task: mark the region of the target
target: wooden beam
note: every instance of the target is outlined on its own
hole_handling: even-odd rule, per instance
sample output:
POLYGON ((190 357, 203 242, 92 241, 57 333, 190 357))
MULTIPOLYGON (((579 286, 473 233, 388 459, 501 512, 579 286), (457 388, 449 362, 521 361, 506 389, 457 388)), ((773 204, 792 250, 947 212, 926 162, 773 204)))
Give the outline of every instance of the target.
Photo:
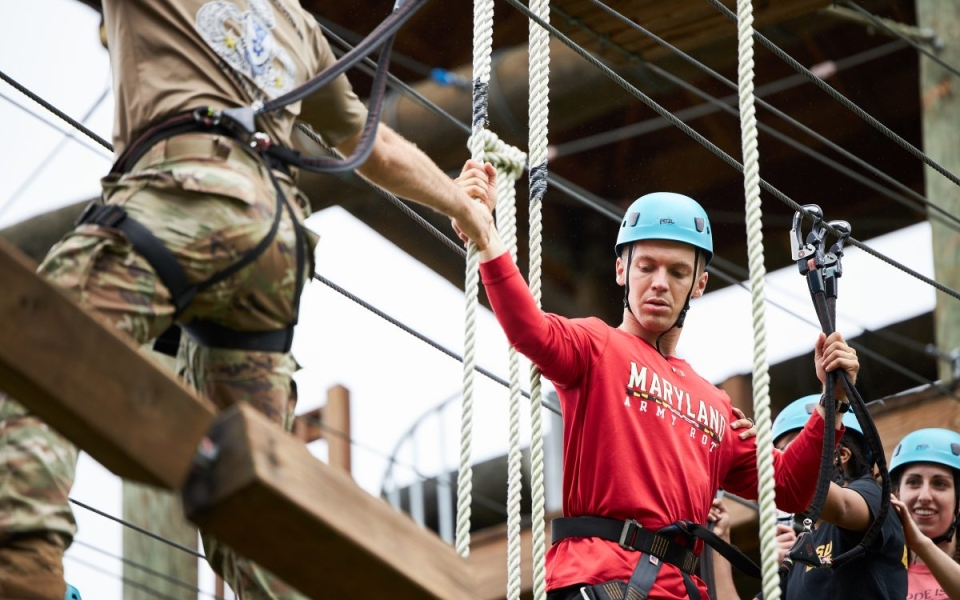
POLYGON ((185 480, 198 445, 213 421, 216 410, 209 401, 199 398, 138 352, 134 342, 73 302, 64 292, 34 273, 35 266, 17 250, 0 239, 0 365, 0 380, 4 391, 11 395, 113 472, 125 478, 175 489, 185 480))
POLYGON ((202 529, 257 562, 308 596, 365 599, 385 593, 397 600, 431 599, 468 600, 475 598, 471 570, 454 549, 382 501, 362 490, 348 475, 315 459, 301 442, 272 423, 250 406, 238 404, 224 412, 209 434, 218 451, 216 458, 208 467, 195 469, 183 490, 184 504, 188 517, 202 529))

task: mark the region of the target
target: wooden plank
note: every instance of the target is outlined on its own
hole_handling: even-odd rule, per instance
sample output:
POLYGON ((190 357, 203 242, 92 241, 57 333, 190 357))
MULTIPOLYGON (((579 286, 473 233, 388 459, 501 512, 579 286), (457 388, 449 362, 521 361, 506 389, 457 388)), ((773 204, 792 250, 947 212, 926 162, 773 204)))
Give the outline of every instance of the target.
POLYGON ((267 568, 308 596, 320 598, 350 598, 365 599, 384 594, 399 600, 429 599, 468 600, 475 598, 471 569, 450 546, 389 506, 386 502, 363 491, 347 474, 315 459, 301 442, 272 423, 248 405, 238 404, 224 412, 209 434, 218 451, 212 464, 194 470, 183 490, 184 506, 189 518, 202 529, 267 568))
POLYGON ((114 473, 125 478, 175 489, 185 480, 198 444, 214 420, 215 408, 181 385, 172 374, 162 370, 139 353, 132 341, 74 303, 66 294, 34 273, 35 266, 17 250, 0 239, 0 363, 0 382, 6 391, 114 473))

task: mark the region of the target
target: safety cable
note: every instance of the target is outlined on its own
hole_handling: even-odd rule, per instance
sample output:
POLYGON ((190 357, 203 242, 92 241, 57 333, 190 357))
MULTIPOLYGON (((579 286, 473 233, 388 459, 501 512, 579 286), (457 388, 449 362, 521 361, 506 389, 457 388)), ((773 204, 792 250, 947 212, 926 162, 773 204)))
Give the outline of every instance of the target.
POLYGON ((69 501, 74 504, 98 515, 118 523, 128 528, 138 532, 170 546, 201 559, 206 559, 205 555, 185 546, 146 529, 140 526, 129 522, 86 504, 71 497, 69 501))
MULTIPOLYGON (((463 133, 467 134, 471 132, 470 127, 429 100, 411 86, 392 74, 388 72, 387 77, 391 86, 414 99, 423 107, 446 120, 460 129, 463 133)), ((320 24, 321 29, 329 40, 337 44, 346 50, 353 48, 352 44, 324 25, 320 24)), ((372 76, 378 66, 376 62, 368 57, 355 66, 361 71, 372 76)))
POLYGON ((1 70, 0 72, 0 79, 1 79, 38 104, 86 135, 90 138, 109 150, 114 150, 111 144, 78 121, 70 117, 13 79, 1 70))
MULTIPOLYGON (((71 132, 55 124, 38 115, 5 94, 0 93, 0 98, 39 122, 61 135, 68 136, 71 132)), ((98 156, 108 160, 112 158, 109 153, 104 153, 102 148, 99 148, 90 143, 86 138, 79 138, 74 135, 71 140, 94 153, 98 156)))
MULTIPOLYGON (((859 352, 881 363, 885 366, 918 383, 930 386, 946 396, 960 400, 960 395, 937 381, 932 381, 875 351, 864 345, 855 343, 848 343, 859 352)), ((903 336, 862 328, 864 334, 869 333, 885 339, 890 342, 897 344, 907 349, 923 354, 928 354, 922 345, 903 336)), ((739 286, 749 293, 749 288, 745 282, 725 272, 715 264, 711 264, 708 270, 711 275, 719 278, 734 286, 739 286)), ((783 312, 811 326, 819 326, 819 324, 797 313, 777 302, 767 298, 766 302, 783 312)), ((715 256, 712 262, 716 263, 718 257, 715 256)))
MULTIPOLYGON (((347 432, 324 423, 321 417, 312 417, 304 419, 308 423, 314 424, 326 433, 346 441, 353 447, 359 448, 381 459, 390 464, 401 467, 411 472, 421 482, 425 483, 439 477, 428 475, 411 463, 398 459, 370 446, 358 441, 347 432)), ((507 511, 502 502, 475 491, 473 495, 473 501, 493 511, 502 516, 507 516, 507 511)), ((381 485, 381 494, 385 493, 381 485)), ((549 405, 545 404, 549 409, 549 405)))
POLYGON ((334 64, 293 90, 265 103, 255 111, 258 116, 281 109, 291 104, 302 100, 324 87, 331 81, 352 67, 375 49, 392 42, 392 38, 403 24, 411 18, 428 0, 398 0, 392 13, 367 35, 364 40, 334 64))
MULTIPOLYGON (((66 133, 64 137, 59 140, 57 144, 37 166, 31 171, 14 192, 4 200, 0 201, 0 216, 15 205, 24 192, 35 182, 38 175, 44 171, 56 157, 66 144, 75 138, 77 131, 73 130, 66 133)), ((107 86, 82 117, 81 122, 85 123, 109 96, 111 88, 107 86)))
MULTIPOLYGON (((553 156, 565 156, 598 147, 610 143, 653 132, 671 124, 658 116, 649 120, 624 126, 553 146, 553 156)), ((892 41, 840 59, 828 61, 820 64, 830 64, 832 73, 838 73, 905 49, 908 45, 899 41, 892 41)), ((650 65, 641 56, 598 34, 581 20, 565 14, 567 23, 579 28, 604 46, 618 51, 632 64, 650 65)), ((757 86, 756 93, 760 96, 767 96, 795 88, 808 81, 797 73, 778 80, 757 86)), ((678 110, 674 114, 684 120, 701 117, 717 112, 715 108, 705 104, 701 104, 678 110)), ((720 99, 728 103, 737 101, 736 93, 720 99)), ((692 64, 699 65, 699 61, 691 56, 692 64)))
MULTIPOLYGON (((576 201, 615 221, 619 221, 621 216, 615 211, 617 207, 602 198, 589 196, 578 190, 576 185, 551 172, 548 176, 551 185, 576 201)), ((448 247, 463 258, 466 252, 460 245, 424 219, 399 198, 368 180, 364 179, 369 185, 448 247)), ((940 384, 931 381, 868 349, 858 346, 858 350, 870 352, 874 358, 919 383, 933 385, 944 394, 955 395, 940 384)), ((724 265, 732 272, 741 272, 739 267, 719 256, 715 256, 710 271, 729 283, 748 289, 741 280, 725 274, 716 268, 720 265, 724 265)), ((457 126, 469 131, 466 125, 418 94, 407 86, 409 93, 419 97, 428 109, 433 108, 435 112, 457 126)), ((301 124, 299 128, 319 144, 326 144, 318 135, 305 125, 301 124)), ((888 332, 863 329, 868 332, 891 341, 895 341, 888 332)), ((804 319, 780 305, 781 309, 802 320, 804 319)), ((38 103, 46 108, 51 106, 41 99, 38 103)), ((108 150, 112 150, 112 144, 103 142, 108 150)), ((60 114, 59 110, 51 107, 51 113, 60 114)), ((67 117, 63 119, 69 123, 71 119, 67 117)), ((27 112, 39 119, 37 115, 27 112)), ((27 92, 28 97, 34 95, 27 92)), ((406 85, 397 80, 400 85, 406 85)), ((53 126, 41 119, 44 123, 53 126)))
MULTIPOLYGON (((935 170, 956 185, 960 186, 960 179, 941 165, 862 109, 797 61, 762 34, 755 30, 753 34, 755 39, 818 87, 866 122, 872 126, 909 153, 935 170)), ((718 0, 705 0, 730 20, 736 24, 737 16, 718 0)))
MULTIPOLYGON (((795 127, 891 185, 910 195, 929 209, 937 212, 953 221, 955 230, 960 224, 960 217, 929 201, 923 196, 839 145, 788 115, 774 106, 758 97, 756 102, 771 113, 795 127)), ((669 50, 677 56, 733 90, 737 90, 737 84, 682 50, 605 4, 600 0, 587 0, 593 5, 663 47, 669 50)), ((711 104, 739 118, 739 114, 732 106, 686 82, 649 61, 645 66, 658 75, 706 100, 711 104)), ((832 167, 835 162, 822 154, 763 124, 758 124, 764 132, 824 163, 832 167)), ((899 196, 894 195, 874 183, 870 187, 924 215, 928 214, 899 196)), ((838 171, 851 176, 855 173, 837 163, 838 171)), ((870 180, 860 180, 861 184, 870 180)), ((577 22, 580 27, 586 26, 577 22)))
POLYGON ((89 569, 122 581, 125 585, 149 594, 156 598, 163 600, 180 600, 176 597, 170 596, 142 583, 134 581, 122 575, 117 574, 100 566, 85 560, 79 558, 71 554, 65 554, 64 557, 89 569))
MULTIPOLYGON (((763 123, 758 123, 758 127, 765 133, 856 181, 893 200, 932 221, 936 221, 960 233, 960 217, 931 202, 908 187, 815 132, 801 125, 801 129, 842 154, 847 155, 850 159, 896 187, 902 187, 912 195, 916 195, 927 210, 904 197, 873 181, 817 151, 799 142, 793 138, 763 123)), ((650 69, 658 75, 693 94, 698 96, 731 115, 738 116, 737 110, 719 98, 711 95, 654 65, 649 65, 650 69)), ((763 101, 758 99, 758 104, 764 105, 763 101)))
POLYGON ((212 593, 206 592, 194 585, 168 574, 125 557, 110 552, 106 550, 78 539, 74 539, 71 546, 81 546, 108 557, 119 561, 133 568, 144 572, 189 591, 202 594, 213 598, 216 600, 225 600, 224 598, 212 593))
MULTIPOLYGON (((335 35, 349 44, 351 48, 363 40, 363 36, 343 26, 336 23, 315 11, 310 11, 325 34, 329 33, 335 35)), ((433 72, 436 68, 428 65, 407 55, 394 51, 391 57, 391 63, 409 70, 425 78, 431 78, 433 72)), ((370 61, 369 57, 364 57, 363 62, 370 61)))
POLYGON ((847 0, 842 0, 840 4, 859 13, 866 18, 876 26, 892 35, 901 39, 912 46, 915 50, 923 54, 956 76, 960 77, 960 70, 959 70, 931 52, 902 32, 889 25, 882 19, 871 13, 862 7, 847 0))
MULTIPOLYGON (((639 99, 672 124, 697 141, 729 165, 742 172, 742 165, 683 122, 677 119, 669 112, 587 52, 554 27, 542 21, 516 0, 504 0, 535 21, 558 39, 613 80, 630 94, 639 99)), ((876 251, 854 238, 850 238, 849 243, 886 263, 955 298, 960 299, 960 293, 923 275, 876 251)), ((113 146, 22 86, 11 80, 0 70, 0 78, 8 82, 26 95, 110 150, 113 146)), ((761 178, 761 187, 795 210, 802 210, 800 205, 761 178)), ((556 186, 553 176, 549 176, 549 181, 562 191, 571 194, 570 187, 556 186)))
MULTIPOLYGON (((71 122, 71 120, 67 117, 61 116, 61 113, 48 104, 42 101, 43 100, 38 100, 38 102, 42 105, 43 105, 62 118, 64 118, 67 122, 71 122)), ((82 131, 83 131, 89 135, 87 136, 94 137, 96 136, 88 131, 82 127, 77 127, 82 131)), ((865 250, 867 249, 862 246, 863 245, 858 245, 856 241, 851 239, 851 242, 865 250)), ((868 250, 867 251, 870 253, 875 255, 876 256, 880 257, 875 253, 868 250)), ((23 93, 27 93, 27 95, 31 96, 33 95, 26 91, 23 93)), ((523 11, 522 7, 518 7, 521 11, 522 12, 523 11)), ((559 32, 553 31, 552 31, 555 35, 559 32)), ((548 26, 547 29, 553 29, 548 26)), ((541 27, 545 24, 541 23, 541 27)), ((109 144, 107 144, 107 147, 109 147, 109 144)), ((922 278, 920 279, 926 279, 924 278, 920 277, 922 278)), ((941 291, 945 291, 947 290, 943 290, 941 291)), ((956 294, 952 294, 950 295, 954 295, 956 294)), ((106 142, 101 142, 104 143, 106 142)), ((445 237, 447 236, 442 236, 445 237)))
MULTIPOLYGON (((738 161, 708 140, 701 134, 676 117, 651 98, 575 43, 571 39, 556 28, 533 15, 519 0, 503 0, 531 19, 550 31, 553 36, 573 50, 592 65, 600 70, 626 91, 641 101, 661 116, 665 118, 687 135, 697 141, 716 156, 738 171, 743 173, 743 167, 738 161)), ((880 253, 863 243, 851 237, 849 243, 896 268, 959 300, 960 293, 880 253)), ((762 178, 759 185, 765 190, 794 210, 804 212, 801 206, 762 178)), ((828 227, 831 233, 837 233, 828 227)))

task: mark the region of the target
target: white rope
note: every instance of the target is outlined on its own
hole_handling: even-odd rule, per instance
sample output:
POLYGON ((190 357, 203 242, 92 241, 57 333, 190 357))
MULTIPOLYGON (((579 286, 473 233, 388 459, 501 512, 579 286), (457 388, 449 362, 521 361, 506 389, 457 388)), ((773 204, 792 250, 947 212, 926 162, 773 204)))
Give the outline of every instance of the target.
MULTIPOLYGON (((463 391, 461 421, 460 463, 458 479, 458 497, 455 547, 458 553, 465 558, 469 556, 470 546, 472 487, 472 446, 474 371, 476 364, 476 317, 479 287, 479 260, 476 245, 469 242, 467 251, 465 281, 465 327, 463 373, 463 391)), ((472 135, 467 142, 473 160, 483 160, 483 133, 487 124, 487 98, 491 67, 493 8, 493 0, 475 0, 474 12, 473 67, 473 108, 472 135)))
MULTIPOLYGON (((509 436, 507 514, 507 600, 519 600, 522 592, 521 563, 521 509, 522 487, 522 459, 520 429, 521 387, 520 381, 519 354, 511 346, 508 350, 509 378, 509 436)), ((516 181, 522 173, 526 157, 520 150, 504 144, 489 131, 485 131, 486 159, 496 167, 499 175, 498 186, 499 195, 496 209, 497 227, 503 241, 510 251, 513 262, 517 261, 516 181)))
MULTIPOLYGON (((530 94, 528 107, 530 168, 529 173, 530 200, 529 205, 529 286, 538 308, 541 304, 542 237, 542 203, 547 185, 547 148, 549 85, 549 32, 534 21, 529 20, 529 86, 530 94)), ((531 532, 532 536, 533 600, 544 600, 546 596, 545 581, 545 555, 546 551, 545 528, 544 460, 541 400, 542 396, 541 375, 536 366, 531 366, 530 378, 531 388, 530 400, 531 418, 531 499, 532 505, 531 532)), ((529 0, 529 7, 532 14, 549 23, 549 0, 529 0)))
POLYGON ((738 0, 738 80, 746 206, 748 259, 752 296, 752 309, 754 328, 754 348, 753 381, 754 415, 757 432, 757 454, 758 466, 762 587, 764 600, 780 600, 780 591, 775 537, 776 519, 775 494, 773 476, 772 439, 769 391, 769 368, 766 350, 766 336, 764 302, 764 279, 765 275, 760 190, 758 139, 753 80, 754 71, 753 50, 753 12, 751 0, 738 0))
MULTIPOLYGON (((471 242, 467 246, 466 277, 464 283, 464 297, 466 308, 463 347, 463 401, 460 417, 460 472, 457 481, 457 521, 456 544, 457 552, 464 558, 470 557, 470 506, 473 495, 473 470, 471 466, 473 450, 473 385, 476 356, 477 307, 480 288, 480 263, 476 245, 471 242)), ((472 134, 467 142, 471 158, 482 162, 484 150, 484 132, 487 126, 487 89, 490 84, 490 56, 493 49, 493 0, 475 0, 473 7, 473 120, 472 134)))

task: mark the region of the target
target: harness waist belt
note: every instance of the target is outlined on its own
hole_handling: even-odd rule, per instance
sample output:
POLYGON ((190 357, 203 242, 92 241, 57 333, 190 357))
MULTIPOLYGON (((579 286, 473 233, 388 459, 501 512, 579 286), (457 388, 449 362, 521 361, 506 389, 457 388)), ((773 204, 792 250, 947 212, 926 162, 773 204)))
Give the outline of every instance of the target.
POLYGON ((649 554, 671 564, 689 574, 694 574, 697 562, 697 555, 691 550, 656 532, 644 528, 635 520, 623 520, 594 516, 583 516, 568 518, 556 518, 551 522, 552 536, 552 544, 573 537, 593 537, 617 543, 621 547, 627 550, 649 554))
POLYGON ((190 337, 202 345, 210 347, 219 347, 228 349, 279 352, 285 353, 291 350, 294 329, 292 325, 281 329, 261 332, 250 332, 234 330, 210 321, 197 320, 181 325, 190 337))

